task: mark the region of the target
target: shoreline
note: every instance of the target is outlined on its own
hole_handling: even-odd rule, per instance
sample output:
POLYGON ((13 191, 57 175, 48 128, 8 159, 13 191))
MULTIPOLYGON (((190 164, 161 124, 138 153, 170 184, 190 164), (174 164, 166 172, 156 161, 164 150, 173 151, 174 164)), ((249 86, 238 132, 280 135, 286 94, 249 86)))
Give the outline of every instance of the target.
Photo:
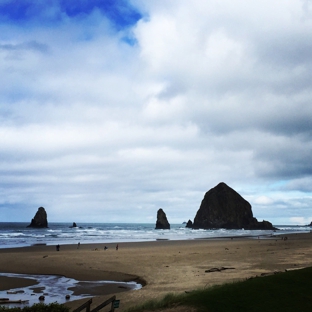
MULTIPOLYGON (((81 242, 81 246, 86 245, 90 246, 94 245, 98 246, 101 245, 100 249, 105 245, 117 246, 115 244, 124 244, 122 245, 130 244, 151 243, 161 241, 159 242, 165 241, 169 241, 173 242, 180 241, 185 241, 208 240, 217 240, 240 239, 262 239, 277 238, 281 236, 303 235, 312 233, 312 230, 304 232, 303 231, 293 232, 285 232, 282 234, 275 232, 273 232, 278 234, 269 234, 239 235, 215 236, 199 237, 184 239, 157 238, 148 240, 118 241, 109 241, 111 242, 104 241, 100 241, 89 243, 91 242, 81 242)), ((39 247, 51 247, 55 249, 55 244, 39 243, 35 243, 30 245, 0 247, 0 254, 2 250, 12 250, 25 249, 39 247)), ((71 243, 61 243, 58 245, 67 247, 69 246, 73 246, 77 249, 77 242, 71 243)))
MULTIPOLYGON (((71 227, 65 223, 51 222, 51 227, 42 229, 29 229, 25 230, 26 226, 20 222, 0 222, 0 230, 2 239, 0 239, 0 249, 7 248, 25 247, 45 245, 50 246, 55 246, 58 244, 78 244, 78 242, 85 244, 102 243, 122 243, 148 241, 163 240, 177 240, 221 238, 226 238, 230 236, 247 236, 270 235, 275 233, 271 230, 252 230, 236 229, 231 230, 221 229, 214 229, 206 230, 202 229, 194 230, 187 228, 180 224, 172 224, 171 230, 155 230, 155 225, 152 223, 145 224, 141 223, 115 223, 86 223, 76 228, 71 227)), ((290 225, 282 225, 276 233, 280 234, 281 231, 284 234, 308 232, 310 228, 306 226, 290 225)))
MULTIPOLYGON (((137 281, 145 286, 138 290, 119 292, 118 297, 122 302, 120 310, 146 300, 160 297, 170 292, 179 293, 202 287, 208 287, 214 285, 241 280, 264 273, 294 269, 312 266, 312 233, 296 233, 292 234, 278 234, 259 239, 243 237, 215 238, 184 240, 162 240, 143 242, 120 243, 117 251, 113 242, 105 245, 109 248, 105 251, 102 244, 81 244, 78 250, 76 245, 61 245, 60 251, 56 251, 54 246, 46 245, 0 249, 0 263, 1 273, 46 274, 60 275, 73 278, 79 281, 88 281, 107 280, 119 282, 137 281), (236 269, 219 272, 206 273, 208 269, 221 267, 232 267, 236 269), (287 236, 287 241, 281 238, 287 236)), ((94 294, 94 305, 102 303, 109 293, 114 294, 125 289, 111 289, 107 291, 99 289, 94 294)), ((0 278, 0 285, 4 288, 23 287, 28 282, 17 279, 11 280, 0 278)), ((75 308, 87 300, 69 301, 66 305, 75 308)))

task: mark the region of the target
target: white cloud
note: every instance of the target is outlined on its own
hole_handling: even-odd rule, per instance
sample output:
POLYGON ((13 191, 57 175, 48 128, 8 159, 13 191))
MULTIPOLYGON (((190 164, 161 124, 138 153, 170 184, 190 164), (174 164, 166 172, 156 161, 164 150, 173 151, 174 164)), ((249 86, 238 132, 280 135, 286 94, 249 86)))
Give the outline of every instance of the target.
POLYGON ((300 217, 292 217, 291 219, 290 217, 290 221, 294 224, 301 225, 306 225, 311 223, 312 221, 309 220, 312 220, 312 217, 308 218, 300 217))
POLYGON ((311 104, 311 23, 309 3, 295 0, 254 2, 240 0, 234 1, 137 1, 133 1, 146 15, 137 25, 117 32, 99 12, 95 12, 86 19, 69 19, 56 25, 22 28, 17 25, 0 24, 0 150, 1 154, 0 171, 3 178, 0 186, 1 208, 7 220, 30 220, 38 206, 46 206, 50 220, 61 221, 72 221, 72 215, 77 216, 74 221, 97 220, 98 216, 108 221, 144 222, 151 219, 161 206, 171 219, 180 222, 193 218, 206 191, 222 181, 235 189, 252 204, 255 216, 277 223, 293 223, 296 217, 309 218, 309 203, 311 199, 311 124, 312 113, 311 104), (137 40, 135 45, 128 45, 122 38, 132 35, 137 40))
POLYGON ((261 196, 257 197, 254 201, 255 204, 262 205, 269 205, 273 203, 273 201, 270 197, 266 196, 261 196))

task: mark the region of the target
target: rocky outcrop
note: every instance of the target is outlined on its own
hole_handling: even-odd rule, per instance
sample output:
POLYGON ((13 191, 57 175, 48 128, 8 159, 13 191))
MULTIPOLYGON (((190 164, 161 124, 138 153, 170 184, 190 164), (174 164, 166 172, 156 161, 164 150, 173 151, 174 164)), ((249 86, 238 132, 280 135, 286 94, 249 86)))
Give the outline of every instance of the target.
POLYGON ((193 222, 190 220, 189 219, 187 223, 186 224, 187 229, 188 228, 192 228, 193 226, 193 222))
POLYGON ((156 225, 155 229, 170 229, 170 225, 167 219, 165 212, 160 208, 157 213, 157 218, 156 225))
POLYGON ((36 211, 35 217, 31 220, 31 224, 27 226, 29 227, 38 228, 46 228, 48 227, 47 214, 44 208, 43 207, 39 207, 37 213, 36 211))
POLYGON ((259 229, 273 230, 275 229, 271 223, 267 221, 258 222, 256 218, 253 217, 253 215, 250 203, 234 190, 222 182, 215 187, 209 190, 205 195, 198 210, 193 223, 192 228, 199 228, 208 229, 215 228, 238 229, 259 229))

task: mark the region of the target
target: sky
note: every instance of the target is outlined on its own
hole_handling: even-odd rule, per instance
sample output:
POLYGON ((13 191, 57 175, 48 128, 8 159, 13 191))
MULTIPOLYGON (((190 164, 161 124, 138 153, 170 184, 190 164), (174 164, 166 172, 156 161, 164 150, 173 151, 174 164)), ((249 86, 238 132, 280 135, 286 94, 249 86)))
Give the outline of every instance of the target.
POLYGON ((258 221, 267 220, 275 224, 308 225, 312 220, 312 2, 308 0, 192 0, 0 0, 0 222, 30 222, 40 205, 46 208, 49 222, 111 222, 155 223, 158 208, 164 209, 170 224, 193 220, 206 192, 222 181, 248 200, 258 221))

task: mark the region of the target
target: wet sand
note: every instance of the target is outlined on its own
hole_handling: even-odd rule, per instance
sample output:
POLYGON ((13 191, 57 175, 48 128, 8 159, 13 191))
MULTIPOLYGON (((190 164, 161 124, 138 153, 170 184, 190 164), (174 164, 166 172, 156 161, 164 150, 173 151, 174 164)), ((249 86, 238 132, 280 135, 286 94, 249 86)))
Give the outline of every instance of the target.
MULTIPOLYGON (((287 235, 288 239, 284 240, 279 236, 264 239, 250 238, 235 238, 190 240, 184 241, 161 241, 134 243, 119 243, 119 250, 115 250, 115 244, 106 244, 107 250, 103 250, 104 244, 81 244, 79 249, 74 245, 62 245, 60 251, 56 251, 54 246, 35 246, 23 248, 5 249, 0 249, 0 264, 1 272, 35 274, 46 274, 63 275, 81 281, 109 280, 118 281, 137 281, 144 285, 143 289, 122 292, 124 289, 94 287, 91 291, 94 296, 92 308, 106 300, 110 294, 117 294, 117 299, 121 299, 119 311, 148 299, 160 297, 169 292, 180 293, 201 287, 201 288, 232 281, 243 280, 250 277, 272 272, 307 267, 312 265, 312 233, 287 235), (207 270, 224 267, 230 269, 207 273, 207 270)), ((24 280, 0 277, 0 289, 11 289, 15 287, 25 287, 30 280, 24 280)), ((75 308, 87 300, 83 299, 65 304, 70 307, 75 308)))
POLYGON ((37 284, 36 281, 32 280, 33 279, 19 278, 15 278, 3 276, 0 276, 0 291, 4 290, 8 290, 13 289, 19 287, 23 287, 32 286, 37 284))

